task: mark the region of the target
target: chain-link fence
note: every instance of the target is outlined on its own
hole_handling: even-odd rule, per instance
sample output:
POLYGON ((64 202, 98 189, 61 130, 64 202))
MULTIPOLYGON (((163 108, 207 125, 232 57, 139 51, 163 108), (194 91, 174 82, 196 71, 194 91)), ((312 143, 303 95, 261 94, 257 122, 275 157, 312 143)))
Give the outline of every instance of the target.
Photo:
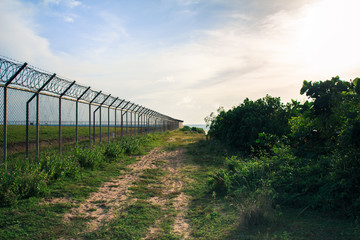
POLYGON ((65 146, 76 144, 85 144, 89 146, 97 142, 109 141, 126 136, 133 136, 156 131, 174 130, 182 126, 182 121, 170 117, 136 104, 78 84, 74 81, 70 81, 31 66, 26 63, 20 63, 4 57, 0 57, 0 153, 6 162, 7 155, 24 152, 27 157, 33 155, 38 157, 41 150, 49 147, 58 148, 59 154, 65 146))

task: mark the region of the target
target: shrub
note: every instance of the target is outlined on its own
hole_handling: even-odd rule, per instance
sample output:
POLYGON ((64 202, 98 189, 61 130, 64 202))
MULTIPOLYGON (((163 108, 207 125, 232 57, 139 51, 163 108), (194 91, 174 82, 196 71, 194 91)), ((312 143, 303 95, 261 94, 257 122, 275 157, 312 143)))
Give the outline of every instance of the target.
POLYGON ((6 169, 3 163, 0 167, 0 205, 3 206, 15 203, 20 199, 27 198, 32 196, 36 196, 47 191, 47 183, 48 181, 46 172, 40 168, 40 164, 30 163, 23 166, 23 168, 6 169))
POLYGON ((40 168, 44 171, 46 172, 48 181, 52 181, 57 180, 57 179, 65 177, 74 177, 78 174, 80 170, 80 166, 78 161, 71 156, 67 155, 60 156, 56 154, 52 153, 48 153, 43 155, 42 155, 40 159, 40 168))
POLYGON ((120 144, 120 146, 126 155, 127 154, 140 154, 140 145, 142 141, 145 141, 145 139, 140 140, 140 138, 125 138, 121 140, 119 144, 120 144))
POLYGON ((333 210, 341 211, 346 215, 353 215, 358 216, 360 213, 360 191, 358 187, 360 182, 360 177, 358 173, 360 170, 359 157, 353 155, 341 156, 339 152, 328 156, 323 156, 316 159, 294 157, 288 147, 282 147, 277 150, 276 154, 243 159, 238 157, 226 158, 226 169, 220 169, 212 175, 209 181, 209 190, 221 196, 227 195, 232 196, 242 194, 248 195, 265 187, 274 191, 274 199, 277 204, 283 204, 298 207, 309 207, 326 211, 333 210))
POLYGON ((111 142, 105 146, 104 154, 105 160, 106 162, 110 162, 114 161, 122 155, 124 151, 124 149, 122 149, 118 142, 111 142))
POLYGON ((252 146, 256 145, 256 141, 259 137, 259 133, 265 133, 280 137, 289 133, 290 132, 290 128, 288 124, 288 120, 293 113, 293 109, 297 107, 297 102, 294 102, 292 105, 286 106, 280 102, 280 98, 274 98, 268 95, 266 97, 255 101, 247 100, 246 98, 242 104, 227 111, 219 107, 218 114, 215 118, 213 113, 206 119, 210 124, 209 137, 219 140, 229 147, 238 150, 250 152, 252 146))
POLYGON ((192 132, 196 133, 205 134, 205 130, 202 128, 200 128, 194 127, 185 126, 179 130, 187 132, 192 132))
POLYGON ((224 169, 220 169, 209 179, 208 183, 212 192, 213 190, 217 195, 222 196, 223 196, 229 193, 232 183, 231 177, 229 175, 230 173, 224 169))
POLYGON ((191 127, 187 126, 182 126, 184 127, 179 130, 183 131, 191 131, 191 127))
POLYGON ((97 168, 98 167, 100 163, 104 161, 104 157, 103 152, 101 148, 96 146, 91 147, 93 148, 85 148, 77 147, 72 151, 72 155, 74 159, 74 160, 78 161, 79 165, 84 168, 89 168, 93 170, 97 168))
POLYGON ((250 193, 245 196, 236 199, 236 207, 239 212, 240 218, 240 224, 247 226, 257 226, 267 224, 275 221, 278 214, 279 214, 278 210, 274 208, 274 199, 275 195, 271 189, 264 187, 265 188, 260 188, 255 191, 250 193))

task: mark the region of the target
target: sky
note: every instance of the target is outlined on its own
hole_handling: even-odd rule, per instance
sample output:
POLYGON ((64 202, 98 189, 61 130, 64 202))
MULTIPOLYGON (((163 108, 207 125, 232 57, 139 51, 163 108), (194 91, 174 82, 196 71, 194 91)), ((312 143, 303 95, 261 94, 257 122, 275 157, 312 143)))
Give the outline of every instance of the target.
POLYGON ((350 80, 360 76, 359 16, 360 1, 354 0, 149 0, 0 0, 0 55, 24 62, 87 86, 139 104, 190 124, 204 123, 204 118, 221 107, 229 109, 242 103, 245 98, 254 100, 269 95, 281 98, 284 103, 293 99, 304 101, 306 97, 299 95, 303 80, 323 81, 339 75, 342 80, 350 80))

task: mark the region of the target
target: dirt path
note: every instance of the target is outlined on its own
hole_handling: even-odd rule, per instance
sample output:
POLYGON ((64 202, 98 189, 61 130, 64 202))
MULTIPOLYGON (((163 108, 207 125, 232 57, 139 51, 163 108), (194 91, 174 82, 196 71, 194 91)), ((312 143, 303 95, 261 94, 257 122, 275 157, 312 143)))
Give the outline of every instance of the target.
MULTIPOLYGON (((174 223, 172 225, 172 233, 178 236, 182 236, 186 240, 189 236, 189 223, 185 216, 188 209, 188 205, 190 197, 183 193, 183 187, 185 183, 188 179, 184 178, 181 173, 181 168, 183 165, 184 154, 184 150, 180 149, 166 153, 166 157, 164 160, 166 164, 162 168, 168 173, 161 179, 162 189, 162 197, 154 197, 149 200, 154 204, 158 204, 162 207, 173 207, 175 211, 174 223)), ((156 239, 156 235, 160 230, 158 225, 160 221, 157 221, 150 229, 149 234, 143 239, 156 239)))
MULTIPOLYGON (((111 181, 105 183, 99 188, 97 192, 92 193, 89 198, 78 207, 70 210, 64 217, 64 221, 68 222, 79 217, 84 217, 90 219, 87 229, 83 232, 91 232, 96 230, 102 225, 114 218, 116 212, 122 211, 127 203, 138 200, 131 195, 132 191, 131 189, 137 181, 139 181, 142 174, 149 169, 160 168, 166 173, 159 184, 162 190, 162 195, 147 199, 152 205, 160 205, 161 208, 170 208, 175 209, 173 216, 172 234, 183 237, 183 239, 187 239, 189 235, 189 224, 185 216, 190 198, 182 192, 185 181, 181 174, 180 167, 181 169, 184 156, 184 150, 164 151, 160 148, 156 148, 147 155, 141 157, 139 161, 128 166, 127 173, 111 181)), ((156 235, 159 231, 158 225, 163 219, 158 219, 153 226, 151 226, 145 239, 156 239, 156 235)))
POLYGON ((147 155, 141 157, 140 161, 134 163, 128 166, 130 172, 112 181, 106 182, 99 188, 97 192, 92 193, 86 201, 77 208, 72 209, 69 213, 65 214, 64 221, 71 221, 79 216, 88 217, 92 219, 89 223, 88 229, 85 231, 90 232, 96 230, 103 223, 112 219, 114 216, 115 209, 117 211, 123 207, 130 194, 130 189, 135 181, 139 180, 139 177, 145 169, 155 168, 154 162, 161 154, 160 149, 155 149, 147 155))

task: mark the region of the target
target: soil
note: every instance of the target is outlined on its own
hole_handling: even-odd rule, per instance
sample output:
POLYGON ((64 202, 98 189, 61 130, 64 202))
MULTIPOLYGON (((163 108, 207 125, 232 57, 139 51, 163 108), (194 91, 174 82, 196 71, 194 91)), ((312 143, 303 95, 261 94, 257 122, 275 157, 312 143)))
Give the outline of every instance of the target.
POLYGON ((157 166, 152 163, 158 156, 160 151, 159 149, 155 149, 145 156, 141 157, 141 160, 128 166, 130 172, 116 179, 105 183, 99 188, 97 192, 92 193, 88 199, 77 208, 72 209, 69 213, 65 214, 64 221, 71 221, 79 216, 88 217, 93 220, 90 220, 87 232, 90 232, 95 230, 106 221, 111 220, 114 216, 115 210, 118 211, 124 207, 124 204, 129 197, 130 193, 129 188, 133 187, 133 183, 139 180, 139 177, 145 169, 155 168, 157 166))
MULTIPOLYGON (((121 211, 129 202, 137 200, 131 197, 131 188, 135 182, 140 180, 140 177, 146 169, 161 168, 168 173, 161 180, 162 193, 161 196, 151 198, 147 200, 155 205, 159 205, 164 209, 171 207, 175 210, 176 214, 172 228, 172 233, 186 239, 189 237, 189 223, 185 216, 188 208, 190 197, 182 192, 186 180, 181 175, 181 169, 184 156, 184 150, 165 151, 160 148, 156 148, 147 155, 141 157, 140 160, 128 166, 128 172, 114 180, 105 183, 95 192, 79 206, 70 210, 64 217, 64 221, 68 222, 79 217, 84 217, 90 219, 88 227, 84 232, 91 232, 99 228, 101 225, 114 218, 116 212, 121 211), (163 163, 159 166, 158 162, 163 163)), ((153 226, 149 228, 147 236, 143 239, 153 239, 159 231, 158 226, 162 219, 158 219, 153 226)), ((60 199, 58 200, 50 200, 57 202, 67 201, 67 199, 60 199)))
MULTIPOLYGON (((149 200, 151 203, 159 205, 163 208, 168 208, 166 207, 172 206, 175 208, 176 214, 172 227, 172 231, 174 235, 182 236, 183 239, 188 239, 190 230, 189 227, 189 221, 185 218, 189 203, 190 197, 183 193, 183 186, 188 180, 181 175, 181 170, 182 164, 184 157, 184 149, 174 151, 166 152, 166 158, 162 159, 167 163, 161 167, 168 173, 161 181, 163 186, 162 197, 154 197, 149 200), (170 197, 172 196, 177 196, 174 198, 170 197)), ((158 226, 159 220, 150 229, 150 231, 144 239, 156 239, 156 235, 160 230, 158 226)))

